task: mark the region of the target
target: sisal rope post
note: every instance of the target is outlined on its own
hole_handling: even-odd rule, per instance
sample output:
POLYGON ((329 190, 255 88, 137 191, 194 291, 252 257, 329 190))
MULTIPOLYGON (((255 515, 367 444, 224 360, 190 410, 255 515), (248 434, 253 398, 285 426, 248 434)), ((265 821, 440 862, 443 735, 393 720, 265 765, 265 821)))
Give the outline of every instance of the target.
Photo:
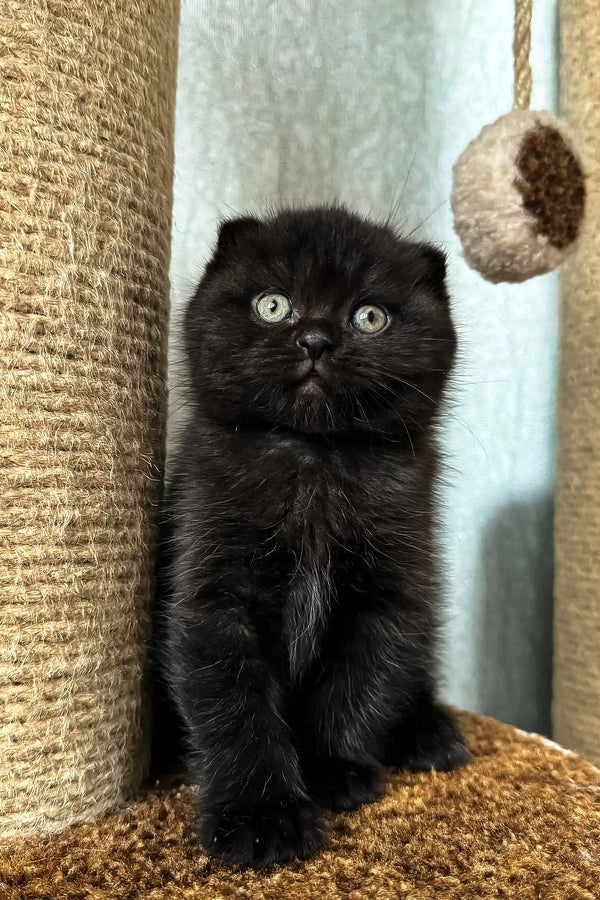
POLYGON ((513 41, 514 75, 513 109, 527 110, 530 106, 532 89, 532 72, 530 62, 531 26, 533 0, 515 0, 514 36, 513 41))
POLYGON ((177 20, 178 0, 4 0, 0 8, 0 194, 0 487, 0 835, 16 835, 39 829, 55 831, 71 823, 95 817, 137 791, 146 770, 148 747, 142 686, 151 582, 153 526, 163 454, 177 20))
POLYGON ((587 167, 587 210, 577 250, 564 267, 562 275, 560 358, 558 396, 558 448, 555 538, 556 575, 555 579, 554 734, 557 740, 600 764, 600 290, 600 85, 597 75, 600 64, 600 8, 595 0, 561 0, 562 59, 561 64, 563 114, 582 147, 587 167))

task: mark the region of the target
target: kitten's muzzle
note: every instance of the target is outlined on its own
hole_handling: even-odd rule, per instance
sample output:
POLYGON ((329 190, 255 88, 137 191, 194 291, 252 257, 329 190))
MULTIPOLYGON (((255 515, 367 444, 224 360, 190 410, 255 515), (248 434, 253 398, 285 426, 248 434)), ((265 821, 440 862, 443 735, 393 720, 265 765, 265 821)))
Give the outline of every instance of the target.
POLYGON ((317 328, 310 329, 312 330, 305 331, 296 338, 296 344, 302 351, 305 358, 309 359, 314 363, 333 348, 333 344, 330 338, 325 331, 317 328))
POLYGON ((326 386, 329 382, 329 367, 323 359, 312 360, 306 357, 302 362, 298 364, 297 371, 298 379, 295 384, 297 389, 300 394, 305 395, 322 396, 326 386))

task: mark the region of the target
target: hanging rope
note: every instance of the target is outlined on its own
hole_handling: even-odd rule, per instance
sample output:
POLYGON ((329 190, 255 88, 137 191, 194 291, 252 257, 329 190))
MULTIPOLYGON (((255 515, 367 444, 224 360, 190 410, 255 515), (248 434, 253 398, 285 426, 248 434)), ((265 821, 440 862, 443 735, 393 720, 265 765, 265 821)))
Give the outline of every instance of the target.
POLYGON ((534 0, 515 0, 515 20, 513 45, 514 67, 514 91, 513 108, 526 110, 530 106, 532 87, 532 72, 529 60, 530 54, 532 6, 534 0))

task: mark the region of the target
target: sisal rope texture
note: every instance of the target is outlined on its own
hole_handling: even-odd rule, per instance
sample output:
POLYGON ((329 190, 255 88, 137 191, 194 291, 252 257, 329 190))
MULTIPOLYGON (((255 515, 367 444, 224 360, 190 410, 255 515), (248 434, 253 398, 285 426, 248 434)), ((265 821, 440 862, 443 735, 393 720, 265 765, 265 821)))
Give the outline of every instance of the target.
POLYGON ((515 0, 515 13, 513 46, 514 68, 514 82, 513 109, 528 110, 530 105, 532 89, 532 72, 530 64, 531 24, 533 0, 515 0))
POLYGON ((555 599, 554 728, 556 739, 600 764, 600 82, 597 75, 600 64, 600 8, 595 0, 563 0, 561 7, 563 115, 581 147, 587 173, 587 206, 578 248, 563 268, 558 413, 558 454, 555 541, 556 572, 555 599))
POLYGON ((172 170, 172 148, 178 8, 175 0, 3 0, 0 9, 0 470, 2 497, 0 513, 0 835, 7 836, 41 829, 55 831, 72 822, 91 819, 135 792, 144 776, 148 752, 142 684, 151 580, 151 545, 163 450, 172 170))

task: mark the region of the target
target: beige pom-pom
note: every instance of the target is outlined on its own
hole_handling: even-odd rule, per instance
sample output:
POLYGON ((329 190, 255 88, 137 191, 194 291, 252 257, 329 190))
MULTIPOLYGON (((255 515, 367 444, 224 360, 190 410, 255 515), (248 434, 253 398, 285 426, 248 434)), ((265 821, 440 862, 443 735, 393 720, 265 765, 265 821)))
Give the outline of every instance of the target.
POLYGON ((478 137, 471 141, 454 165, 451 203, 456 231, 461 240, 466 261, 491 282, 519 282, 554 269, 564 260, 573 247, 580 230, 585 204, 585 184, 582 166, 563 123, 547 112, 515 109, 482 129, 478 137))

